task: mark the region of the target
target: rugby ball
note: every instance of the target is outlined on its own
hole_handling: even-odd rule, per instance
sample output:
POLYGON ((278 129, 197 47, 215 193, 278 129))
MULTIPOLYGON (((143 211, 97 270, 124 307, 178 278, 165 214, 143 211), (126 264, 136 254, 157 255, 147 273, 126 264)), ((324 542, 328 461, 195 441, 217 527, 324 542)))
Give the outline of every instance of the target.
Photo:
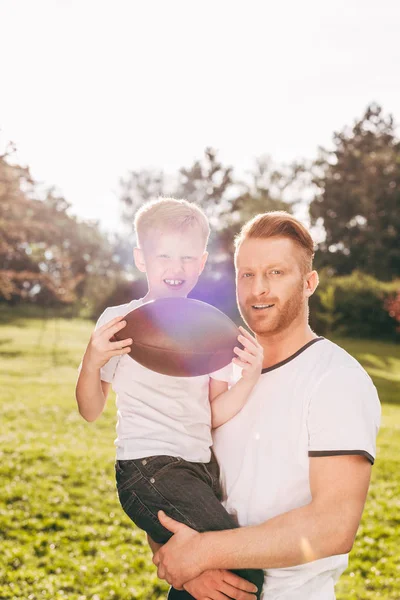
POLYGON ((184 298, 162 298, 142 304, 125 316, 126 326, 115 334, 115 338, 120 340, 132 338, 130 357, 145 367, 161 374, 178 377, 192 377, 211 373, 228 365, 235 356, 233 350, 235 346, 241 347, 237 339, 240 331, 230 318, 214 307, 201 301, 184 298))

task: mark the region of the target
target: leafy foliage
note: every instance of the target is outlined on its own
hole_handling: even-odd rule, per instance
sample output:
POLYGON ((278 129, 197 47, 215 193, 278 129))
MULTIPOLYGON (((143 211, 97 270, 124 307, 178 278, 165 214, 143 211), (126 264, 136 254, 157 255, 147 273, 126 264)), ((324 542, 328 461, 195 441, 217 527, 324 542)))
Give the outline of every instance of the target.
POLYGON ((396 321, 385 308, 387 301, 399 287, 399 281, 390 282, 382 282, 369 275, 356 271, 349 275, 333 277, 325 270, 320 275, 320 284, 310 302, 311 325, 319 333, 326 335, 343 335, 351 337, 378 338, 396 339, 396 321))
POLYGON ((310 213, 313 224, 322 224, 326 232, 326 239, 320 246, 320 264, 333 266, 338 274, 345 274, 357 269, 369 273, 382 280, 388 280, 400 274, 400 143, 395 134, 395 125, 391 116, 385 116, 380 106, 371 105, 360 120, 351 128, 334 134, 334 150, 320 150, 320 156, 312 167, 313 181, 318 191, 310 206, 310 213))
POLYGON ((10 154, 4 154, 0 160, 0 300, 12 302, 19 300, 31 301, 43 305, 70 304, 81 299, 84 294, 87 277, 94 273, 99 277, 107 277, 112 280, 121 269, 115 261, 114 252, 111 245, 100 232, 96 223, 79 222, 77 218, 69 215, 70 205, 53 190, 48 190, 44 199, 37 199, 37 191, 28 169, 10 163, 10 154))

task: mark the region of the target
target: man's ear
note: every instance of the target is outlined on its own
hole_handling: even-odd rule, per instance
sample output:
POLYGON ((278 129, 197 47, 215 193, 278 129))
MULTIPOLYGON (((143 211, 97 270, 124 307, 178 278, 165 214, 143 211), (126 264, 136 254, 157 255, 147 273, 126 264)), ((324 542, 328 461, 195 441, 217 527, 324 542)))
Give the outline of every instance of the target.
POLYGON ((199 274, 201 274, 205 266, 206 262, 208 258, 208 253, 209 252, 205 251, 202 257, 200 265, 200 270, 199 274))
POLYGON ((310 297, 315 291, 319 283, 319 277, 317 271, 316 272, 315 270, 308 273, 305 280, 305 289, 306 297, 310 297))
POLYGON ((137 247, 136 246, 133 250, 134 261, 136 266, 138 270, 144 273, 146 272, 146 267, 144 257, 143 250, 137 247))

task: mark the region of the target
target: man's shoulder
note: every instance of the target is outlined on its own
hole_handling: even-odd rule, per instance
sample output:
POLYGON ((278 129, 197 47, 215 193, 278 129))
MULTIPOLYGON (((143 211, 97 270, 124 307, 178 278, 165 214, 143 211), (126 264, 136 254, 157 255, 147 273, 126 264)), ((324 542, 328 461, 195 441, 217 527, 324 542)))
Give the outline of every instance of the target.
POLYGON ((340 345, 325 338, 323 344, 321 344, 318 359, 318 369, 316 369, 316 375, 317 383, 326 382, 332 383, 336 380, 354 382, 364 380, 373 385, 372 379, 358 360, 342 347, 340 345))

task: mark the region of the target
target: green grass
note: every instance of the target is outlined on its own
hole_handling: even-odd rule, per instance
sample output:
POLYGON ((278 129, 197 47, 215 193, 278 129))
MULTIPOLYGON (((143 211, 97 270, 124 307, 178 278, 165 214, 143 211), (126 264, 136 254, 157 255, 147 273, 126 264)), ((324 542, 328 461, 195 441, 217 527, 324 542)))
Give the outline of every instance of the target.
MULTIPOLYGON (((77 413, 74 392, 77 365, 92 328, 90 321, 45 320, 20 318, 11 324, 0 325, 0 393, 2 414, 0 468, 2 487, 0 502, 0 598, 7 600, 19 599, 86 600, 153 600, 164 597, 168 586, 157 580, 143 533, 135 528, 119 506, 115 490, 113 464, 114 460, 115 416, 114 399, 110 400, 102 418, 88 425, 77 413)), ((397 346, 378 342, 342 340, 343 346, 367 367, 378 387, 383 405, 383 419, 378 443, 379 451, 368 500, 357 539, 351 555, 349 568, 337 586, 338 600, 400 599, 400 561, 397 538, 400 530, 400 476, 399 471, 400 441, 400 352, 397 346)))

